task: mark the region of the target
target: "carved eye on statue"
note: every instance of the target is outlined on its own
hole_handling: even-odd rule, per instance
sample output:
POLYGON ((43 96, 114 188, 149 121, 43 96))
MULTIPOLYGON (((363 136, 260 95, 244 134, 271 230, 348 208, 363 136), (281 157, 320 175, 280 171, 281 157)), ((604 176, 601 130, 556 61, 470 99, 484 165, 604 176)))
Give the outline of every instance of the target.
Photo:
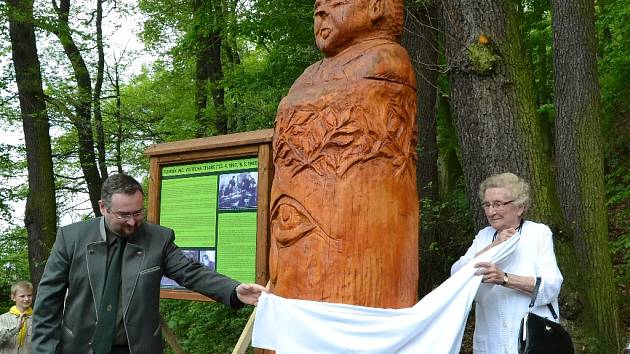
POLYGON ((272 234, 276 241, 283 246, 289 246, 304 237, 308 235, 314 230, 319 228, 308 211, 298 202, 294 199, 283 195, 275 204, 272 210, 271 221, 272 234))

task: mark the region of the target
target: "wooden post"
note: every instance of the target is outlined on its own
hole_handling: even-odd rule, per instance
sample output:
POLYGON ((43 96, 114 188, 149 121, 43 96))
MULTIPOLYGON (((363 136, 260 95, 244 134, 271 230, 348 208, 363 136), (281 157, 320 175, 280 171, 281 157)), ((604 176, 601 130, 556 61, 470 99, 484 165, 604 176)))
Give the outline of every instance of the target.
POLYGON ((252 337, 253 325, 254 323, 256 310, 254 309, 249 318, 244 329, 239 338, 231 354, 244 354, 251 342, 252 337))
POLYGON ((176 354, 186 354, 182 347, 178 344, 177 338, 168 325, 161 314, 160 317, 160 323, 161 329, 166 341, 176 354))

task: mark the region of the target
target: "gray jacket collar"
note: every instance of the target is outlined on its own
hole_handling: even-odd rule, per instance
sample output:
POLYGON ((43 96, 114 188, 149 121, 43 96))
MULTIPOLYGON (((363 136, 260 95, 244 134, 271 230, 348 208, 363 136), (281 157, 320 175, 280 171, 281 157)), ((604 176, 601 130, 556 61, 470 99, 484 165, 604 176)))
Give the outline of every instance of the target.
POLYGON ((106 237, 105 222, 105 218, 102 216, 101 215, 99 225, 100 241, 106 241, 106 237))

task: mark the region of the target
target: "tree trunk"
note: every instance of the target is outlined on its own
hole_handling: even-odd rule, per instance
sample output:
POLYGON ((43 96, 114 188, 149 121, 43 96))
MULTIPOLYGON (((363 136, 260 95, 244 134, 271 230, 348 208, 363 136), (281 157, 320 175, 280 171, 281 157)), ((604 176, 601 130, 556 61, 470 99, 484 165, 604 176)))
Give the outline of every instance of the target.
POLYGON ((122 102, 121 103, 122 98, 120 90, 120 80, 118 70, 118 64, 116 67, 116 78, 115 82, 116 98, 116 124, 117 128, 116 151, 116 164, 118 173, 123 173, 124 171, 122 165, 123 161, 122 156, 123 127, 123 120, 121 112, 122 102))
POLYGON ((441 145, 442 147, 439 152, 439 199, 443 200, 452 196, 457 187, 457 184, 463 175, 462 168, 458 155, 459 150, 459 144, 457 141, 457 132, 453 125, 453 118, 449 107, 451 102, 447 96, 443 95, 439 97, 438 108, 438 118, 442 120, 442 131, 440 131, 440 139, 446 142, 441 145))
POLYGON ((116 124, 116 133, 114 137, 114 162, 118 173, 123 173, 122 162, 122 142, 124 138, 123 135, 123 126, 121 92, 119 68, 120 68, 120 61, 114 57, 113 76, 109 73, 108 75, 111 87, 112 86, 115 93, 115 110, 113 114, 116 124))
POLYGON ((106 160, 106 156, 105 137, 104 130, 101 107, 101 93, 104 77, 104 65, 105 63, 103 37, 102 28, 103 8, 102 9, 103 0, 96 0, 97 9, 96 18, 97 49, 98 53, 97 72, 93 98, 94 108, 94 116, 96 135, 96 142, 98 158, 98 165, 101 178, 105 179, 108 175, 106 160))
POLYGON ((215 116, 215 129, 218 134, 227 134, 227 120, 224 103, 224 85, 220 82, 223 78, 223 73, 221 57, 222 35, 219 24, 222 20, 222 11, 220 2, 213 0, 194 0, 193 5, 193 12, 196 17, 193 21, 198 24, 196 30, 196 66, 195 87, 196 115, 199 126, 196 137, 203 137, 207 135, 210 124, 207 108, 209 89, 212 96, 215 116), (213 22, 207 23, 210 17, 213 22))
POLYGON ((12 57, 16 76, 25 140, 27 159, 29 192, 27 198, 25 217, 25 223, 28 235, 29 269, 32 283, 36 288, 42 275, 46 261, 55 238, 56 221, 56 204, 49 124, 41 78, 40 63, 38 57, 33 20, 33 0, 8 0, 9 12, 9 31, 12 48, 12 57))
POLYGON ((484 0, 476 1, 453 0, 441 2, 441 15, 445 30, 445 48, 451 88, 451 104, 461 148, 463 169, 476 227, 480 228, 486 224, 482 208, 478 207, 477 189, 481 181, 490 175, 510 171, 528 180, 533 187, 532 200, 535 207, 528 216, 543 222, 561 224, 554 199, 552 177, 542 149, 542 138, 539 119, 536 113, 532 83, 532 75, 526 63, 520 33, 515 1, 484 0))
MULTIPOLYGON (((241 60, 240 55, 238 51, 238 46, 237 41, 234 34, 223 31, 226 36, 223 42, 223 46, 225 49, 227 60, 232 66, 241 65, 241 60)), ((237 14, 239 4, 239 0, 230 0, 223 2, 226 10, 223 18, 225 22, 225 27, 223 28, 228 28, 238 26, 238 23, 235 14, 237 14)))
POLYGON ((68 19, 70 7, 70 0, 61 0, 58 6, 55 0, 53 0, 53 5, 58 17, 57 26, 55 32, 63 47, 64 51, 72 66, 77 86, 77 103, 75 104, 76 116, 71 120, 77 130, 79 147, 79 160, 87 186, 89 196, 93 210, 96 216, 101 216, 98 204, 102 182, 98 169, 94 149, 93 131, 91 121, 91 115, 92 91, 90 74, 78 48, 75 43, 72 37, 68 19))
POLYGON ((575 268, 582 283, 587 285, 580 288, 583 293, 586 313, 580 323, 584 324, 586 332, 596 344, 595 353, 616 353, 621 351, 620 342, 619 321, 611 261, 609 253, 607 219, 603 173, 603 159, 597 69, 597 43, 595 35, 594 5, 592 1, 583 0, 569 2, 552 0, 555 87, 557 187, 563 213, 572 231, 575 251, 580 266, 575 268))
POLYGON ((218 134, 228 134, 228 119, 224 101, 225 93, 225 89, 222 82, 223 78, 223 73, 221 55, 221 33, 216 33, 214 43, 216 43, 212 52, 212 58, 210 68, 210 76, 211 90, 215 112, 215 127, 218 134))
MULTIPOLYGON (((421 214, 438 202, 437 136, 436 109, 438 86, 438 60, 439 56, 437 34, 438 25, 436 8, 434 4, 420 5, 415 3, 406 7, 405 28, 402 40, 402 44, 408 51, 415 69, 417 82, 417 109, 416 118, 418 126, 418 161, 424 162, 416 164, 417 188, 419 195, 421 214)), ((429 250, 432 243, 436 241, 436 234, 435 223, 428 223, 424 224, 420 218, 420 272, 419 295, 423 296, 432 290, 433 285, 440 282, 432 276, 435 262, 429 250)))

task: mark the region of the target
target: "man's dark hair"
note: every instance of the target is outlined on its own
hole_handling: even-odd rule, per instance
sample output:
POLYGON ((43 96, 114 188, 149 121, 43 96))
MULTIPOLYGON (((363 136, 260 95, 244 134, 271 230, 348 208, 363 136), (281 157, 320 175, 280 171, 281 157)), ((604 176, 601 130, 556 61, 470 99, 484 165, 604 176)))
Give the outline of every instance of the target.
POLYGON ((113 194, 117 193, 121 193, 129 195, 133 195, 138 191, 140 191, 144 197, 143 189, 140 183, 130 176, 122 173, 114 174, 109 176, 103 183, 101 191, 101 198, 106 208, 110 208, 113 194))

